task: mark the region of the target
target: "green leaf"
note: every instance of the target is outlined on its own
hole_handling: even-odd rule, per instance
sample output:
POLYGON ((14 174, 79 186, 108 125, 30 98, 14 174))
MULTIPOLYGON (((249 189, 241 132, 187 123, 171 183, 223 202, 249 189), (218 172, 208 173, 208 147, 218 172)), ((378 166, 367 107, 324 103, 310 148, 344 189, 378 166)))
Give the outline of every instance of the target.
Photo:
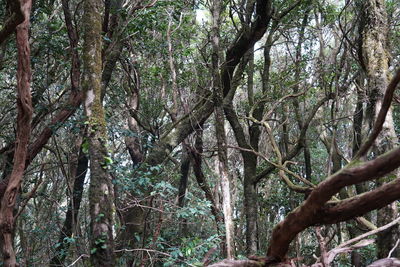
POLYGON ((89 143, 86 139, 82 144, 82 151, 84 154, 88 154, 89 152, 89 143))
POLYGON ((104 157, 105 163, 105 164, 109 165, 113 163, 113 161, 111 157, 106 156, 104 157))

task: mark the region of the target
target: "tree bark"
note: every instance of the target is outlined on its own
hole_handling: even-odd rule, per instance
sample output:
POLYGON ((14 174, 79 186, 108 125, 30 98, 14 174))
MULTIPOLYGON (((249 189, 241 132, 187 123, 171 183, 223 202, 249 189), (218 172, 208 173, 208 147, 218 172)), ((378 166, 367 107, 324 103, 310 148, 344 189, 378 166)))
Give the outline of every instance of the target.
POLYGON ((218 157, 218 168, 221 181, 222 200, 222 204, 224 216, 226 249, 226 257, 232 260, 235 254, 234 237, 234 229, 231 196, 231 178, 229 172, 227 153, 227 147, 225 129, 225 123, 223 107, 223 88, 221 85, 221 79, 219 71, 219 58, 220 46, 219 48, 220 31, 219 27, 220 23, 220 15, 222 10, 222 4, 220 0, 214 0, 211 7, 212 19, 212 53, 211 57, 212 63, 212 83, 214 99, 215 128, 217 141, 218 157))
POLYGON ((182 152, 181 160, 180 173, 180 178, 178 194, 178 206, 180 207, 184 207, 185 203, 185 197, 187 188, 188 180, 188 176, 190 168, 190 160, 187 149, 185 147, 182 152))
MULTIPOLYGON (((388 25, 385 0, 368 0, 362 2, 361 7, 360 33, 361 37, 361 47, 362 65, 366 73, 367 79, 367 90, 370 103, 370 119, 375 120, 382 105, 384 94, 388 84, 389 53, 387 49, 388 43, 388 25)), ((395 132, 392 112, 389 108, 382 131, 376 140, 374 147, 376 154, 379 155, 393 149, 398 140, 395 132)), ((394 247, 398 234, 398 227, 394 227, 379 233, 377 238, 378 254, 378 258, 383 258, 387 257, 390 251, 394 247)), ((378 226, 387 224, 397 217, 398 211, 396 205, 393 204, 378 210, 378 226)), ((388 177, 377 182, 378 186, 393 179, 388 177)))
MULTIPOLYGON (((190 167, 190 158, 188 150, 185 144, 181 145, 183 146, 181 159, 180 174, 180 178, 178 192, 178 206, 182 209, 185 205, 185 201, 186 191, 188 186, 188 182, 190 167)), ((187 221, 186 219, 183 219, 181 223, 182 223, 181 229, 183 236, 187 236, 188 232, 187 221)))
POLYGON ((58 244, 59 245, 56 249, 55 255, 50 262, 50 266, 56 266, 63 265, 71 242, 64 240, 67 238, 71 238, 75 230, 78 220, 78 216, 84 188, 84 182, 86 175, 88 167, 88 159, 82 148, 82 142, 81 142, 78 153, 78 157, 77 162, 73 162, 72 164, 76 165, 74 176, 74 181, 72 195, 69 201, 65 220, 62 229, 60 233, 58 244))
POLYGON ((400 183, 398 179, 390 184, 385 185, 373 191, 342 202, 335 208, 330 209, 327 201, 335 194, 339 192, 341 188, 381 177, 388 174, 400 166, 400 159, 396 159, 400 154, 400 147, 371 161, 365 163, 359 166, 353 167, 358 162, 354 162, 320 183, 311 193, 307 199, 298 208, 293 211, 280 223, 274 228, 269 248, 267 254, 269 257, 279 261, 283 260, 288 250, 289 245, 298 233, 310 226, 317 224, 321 224, 335 223, 356 217, 370 211, 381 207, 393 201, 398 197, 397 186, 400 183), (321 210, 330 211, 322 213, 321 210), (384 194, 386 198, 382 197, 384 194))
MULTIPOLYGON (((126 202, 118 195, 121 191, 122 195, 124 190, 120 190, 117 184, 114 185, 116 196, 116 203, 121 222, 123 226, 117 238, 118 250, 123 249, 137 249, 139 241, 134 237, 139 237, 143 234, 145 226, 145 209, 140 205, 147 206, 149 205, 137 197, 138 204, 128 209, 125 208, 126 202)), ((128 61, 121 63, 126 75, 125 79, 127 82, 123 83, 127 98, 126 105, 131 114, 139 111, 140 90, 141 86, 139 70, 135 67, 134 62, 128 61)), ((140 128, 138 121, 133 116, 128 116, 126 129, 129 133, 125 138, 125 144, 131 159, 132 163, 134 169, 138 168, 142 162, 144 157, 141 145, 140 128)), ((126 257, 127 266, 132 266, 135 261, 134 257, 131 254, 126 257)), ((131 195, 135 198, 135 192, 131 195)))
MULTIPOLYGON (((192 168, 198 185, 203 191, 207 200, 211 203, 210 208, 216 224, 217 232, 218 234, 222 233, 221 228, 224 222, 224 219, 211 190, 208 184, 205 176, 202 170, 202 164, 203 142, 203 131, 204 130, 200 129, 196 131, 195 138, 195 146, 190 148, 190 157, 193 168, 192 168)), ((226 245, 223 241, 220 244, 220 251, 226 251, 226 245)))
POLYGON ((24 18, 23 22, 16 27, 16 35, 18 55, 17 80, 17 108, 18 112, 17 119, 17 133, 12 172, 9 177, 7 188, 1 200, 0 215, 0 224, 3 258, 3 262, 4 266, 11 267, 17 266, 16 258, 13 246, 13 237, 15 222, 13 211, 14 209, 16 198, 19 192, 25 168, 25 161, 27 156, 27 152, 31 131, 31 123, 33 110, 32 105, 30 86, 31 80, 30 54, 29 35, 29 25, 30 13, 32 4, 31 0, 21 0, 19 3, 24 18))
MULTIPOLYGON (((298 32, 299 38, 298 36, 298 41, 296 46, 295 63, 295 70, 294 79, 295 85, 293 88, 293 93, 298 93, 300 88, 301 76, 300 78, 302 63, 302 47, 305 40, 305 28, 307 25, 310 11, 309 7, 305 12, 301 25, 298 32)), ((311 162, 311 158, 310 151, 307 144, 307 140, 303 138, 303 153, 305 165, 305 178, 311 181, 312 169, 311 162)), ((303 129, 303 121, 300 115, 301 113, 298 98, 294 98, 293 102, 295 114, 299 129, 303 129)))
POLYGON ((215 219, 217 227, 223 223, 223 217, 221 216, 221 212, 218 207, 216 201, 213 196, 212 192, 206 180, 206 178, 202 170, 202 159, 203 147, 202 134, 202 130, 197 130, 196 133, 195 144, 194 148, 191 148, 190 152, 191 160, 193 167, 193 171, 197 182, 199 186, 203 190, 205 197, 211 204, 210 210, 213 215, 215 219))
POLYGON ((115 262, 114 258, 113 223, 114 203, 113 188, 108 170, 111 161, 107 150, 107 131, 104 110, 101 100, 102 90, 101 82, 102 68, 102 39, 101 35, 102 29, 102 1, 98 0, 87 0, 84 4, 84 30, 83 63, 84 61, 82 86, 85 93, 85 113, 87 117, 88 132, 87 137, 89 144, 90 172, 90 176, 89 197, 91 226, 90 247, 90 257, 91 263, 95 266, 114 266, 115 262))

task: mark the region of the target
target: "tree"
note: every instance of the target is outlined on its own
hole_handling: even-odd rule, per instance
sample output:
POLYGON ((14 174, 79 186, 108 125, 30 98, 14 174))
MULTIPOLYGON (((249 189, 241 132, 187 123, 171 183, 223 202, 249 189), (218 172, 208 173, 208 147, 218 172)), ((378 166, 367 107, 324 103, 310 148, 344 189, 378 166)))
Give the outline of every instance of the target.
POLYGON ((84 24, 83 77, 82 86, 85 93, 85 100, 84 104, 88 127, 87 132, 86 140, 89 144, 90 169, 91 175, 89 193, 91 228, 91 261, 94 266, 112 266, 115 264, 114 259, 113 222, 114 200, 111 178, 108 172, 109 166, 111 160, 108 154, 107 147, 107 131, 104 111, 101 99, 102 91, 101 80, 102 68, 101 53, 102 49, 101 26, 101 9, 102 3, 99 1, 86 1, 84 8, 84 24))
MULTIPOLYGON (((13 236, 15 221, 13 211, 22 181, 25 168, 25 161, 27 157, 27 152, 31 131, 31 121, 33 112, 30 88, 31 77, 30 54, 30 47, 28 39, 29 26, 30 22, 30 14, 32 3, 30 0, 13 2, 14 8, 16 13, 15 17, 18 17, 18 13, 23 16, 20 24, 14 23, 14 29, 10 30, 12 32, 15 28, 18 53, 17 86, 17 106, 18 110, 17 125, 16 146, 14 154, 12 171, 7 179, 8 181, 1 200, 0 215, 0 223, 3 258, 5 266, 17 266, 16 257, 13 247, 13 236)), ((7 30, 6 26, 3 30, 7 30)))
MULTIPOLYGON (((387 16, 385 8, 385 1, 364 1, 360 7, 361 13, 360 25, 359 27, 361 43, 360 52, 360 61, 367 78, 367 93, 369 100, 368 108, 369 118, 373 119, 377 117, 378 111, 381 107, 385 90, 387 86, 389 78, 389 56, 387 50, 388 42, 387 37, 388 33, 387 16)), ((377 138, 374 150, 378 156, 394 148, 398 138, 395 132, 392 111, 389 107, 381 133, 377 138)), ((397 240, 397 228, 394 227, 382 232, 378 236, 378 258, 384 258, 394 246, 397 240)), ((396 218, 398 214, 396 205, 394 203, 389 206, 381 209, 378 215, 378 224, 383 225, 388 223, 396 218)), ((378 186, 392 179, 380 179, 377 184, 378 186)), ((397 171, 393 173, 397 177, 397 171)))

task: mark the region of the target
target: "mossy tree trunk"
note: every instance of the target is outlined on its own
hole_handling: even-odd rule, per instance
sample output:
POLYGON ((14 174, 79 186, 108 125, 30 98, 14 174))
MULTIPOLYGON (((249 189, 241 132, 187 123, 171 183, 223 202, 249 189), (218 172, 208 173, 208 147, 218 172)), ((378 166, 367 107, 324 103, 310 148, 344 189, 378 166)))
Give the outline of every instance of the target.
POLYGON ((110 161, 107 149, 107 131, 104 110, 101 99, 102 85, 101 87, 102 64, 101 49, 102 51, 102 18, 101 13, 102 5, 102 1, 98 0, 86 0, 84 6, 84 16, 83 20, 84 30, 83 63, 84 62, 82 87, 85 93, 85 98, 84 105, 88 128, 87 140, 89 144, 90 172, 90 182, 89 193, 91 228, 90 245, 91 263, 95 266, 114 266, 114 246, 112 229, 113 223, 113 213, 114 209, 113 200, 113 187, 111 181, 111 177, 108 172, 110 161))
MULTIPOLYGON (((385 0, 367 0, 361 2, 360 41, 361 62, 367 78, 367 93, 369 100, 369 107, 367 111, 370 119, 374 122, 382 105, 383 97, 389 81, 389 53, 387 49, 388 43, 388 25, 385 0)), ((393 149, 398 140, 394 128, 393 118, 391 109, 389 109, 381 134, 378 137, 375 144, 374 152, 379 155, 393 149)), ((378 251, 378 258, 383 258, 387 257, 390 251, 394 246, 397 239, 397 235, 398 227, 394 227, 384 231, 380 232, 377 239, 378 251)), ((396 218, 398 213, 395 202, 393 204, 378 210, 378 226, 384 225, 390 222, 396 218)), ((392 180, 387 177, 378 181, 378 186, 392 180)))

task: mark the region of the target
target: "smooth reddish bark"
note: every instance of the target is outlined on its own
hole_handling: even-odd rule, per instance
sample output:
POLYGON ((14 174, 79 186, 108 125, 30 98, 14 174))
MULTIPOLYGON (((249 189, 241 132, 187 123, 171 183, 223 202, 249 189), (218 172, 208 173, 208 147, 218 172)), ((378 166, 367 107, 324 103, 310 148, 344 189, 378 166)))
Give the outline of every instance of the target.
MULTIPOLYGON (((267 253, 268 257, 278 262, 284 260, 290 244, 296 235, 310 226, 318 224, 328 224, 346 220, 365 213, 372 210, 383 207, 388 204, 388 201, 397 199, 397 193, 398 181, 383 186, 373 191, 342 202, 336 208, 331 208, 327 202, 344 187, 379 178, 389 174, 400 166, 400 147, 366 163, 357 163, 360 165, 355 166, 358 161, 357 156, 355 161, 340 171, 334 174, 318 185, 301 205, 293 211, 281 222, 274 228, 270 244, 267 253), (339 214, 340 212, 341 216, 335 216, 339 214)), ((386 91, 383 104, 371 135, 362 147, 361 151, 367 151, 376 138, 380 131, 391 102, 394 91, 400 81, 400 69, 390 83, 386 91)), ((356 155, 364 155, 367 152, 361 152, 356 155)))
MULTIPOLYGON (((268 250, 267 255, 279 261, 283 260, 288 250, 290 244, 296 235, 308 227, 316 224, 325 223, 333 223, 335 220, 331 222, 326 221, 322 222, 322 211, 328 212, 325 206, 332 196, 339 192, 341 188, 381 177, 391 172, 400 166, 400 148, 398 148, 373 160, 365 163, 360 166, 354 167, 349 166, 328 178, 317 186, 311 193, 307 199, 303 204, 293 211, 280 223, 275 227, 272 235, 271 244, 268 250)), ((384 206, 387 203, 381 203, 380 207, 371 206, 365 212, 384 206)), ((369 197, 373 196, 372 192, 369 197)), ((325 216, 329 216, 327 213, 325 216)))
POLYGON ((31 0, 20 0, 21 11, 24 16, 24 20, 16 29, 18 56, 17 81, 17 108, 18 112, 17 119, 17 132, 16 145, 14 154, 13 167, 6 190, 1 201, 0 214, 0 228, 3 241, 2 247, 4 266, 10 267, 17 266, 15 254, 13 247, 14 216, 13 211, 25 169, 25 163, 31 130, 31 123, 33 110, 32 105, 30 87, 31 78, 30 57, 29 37, 28 33, 29 29, 29 17, 32 4, 31 0))

